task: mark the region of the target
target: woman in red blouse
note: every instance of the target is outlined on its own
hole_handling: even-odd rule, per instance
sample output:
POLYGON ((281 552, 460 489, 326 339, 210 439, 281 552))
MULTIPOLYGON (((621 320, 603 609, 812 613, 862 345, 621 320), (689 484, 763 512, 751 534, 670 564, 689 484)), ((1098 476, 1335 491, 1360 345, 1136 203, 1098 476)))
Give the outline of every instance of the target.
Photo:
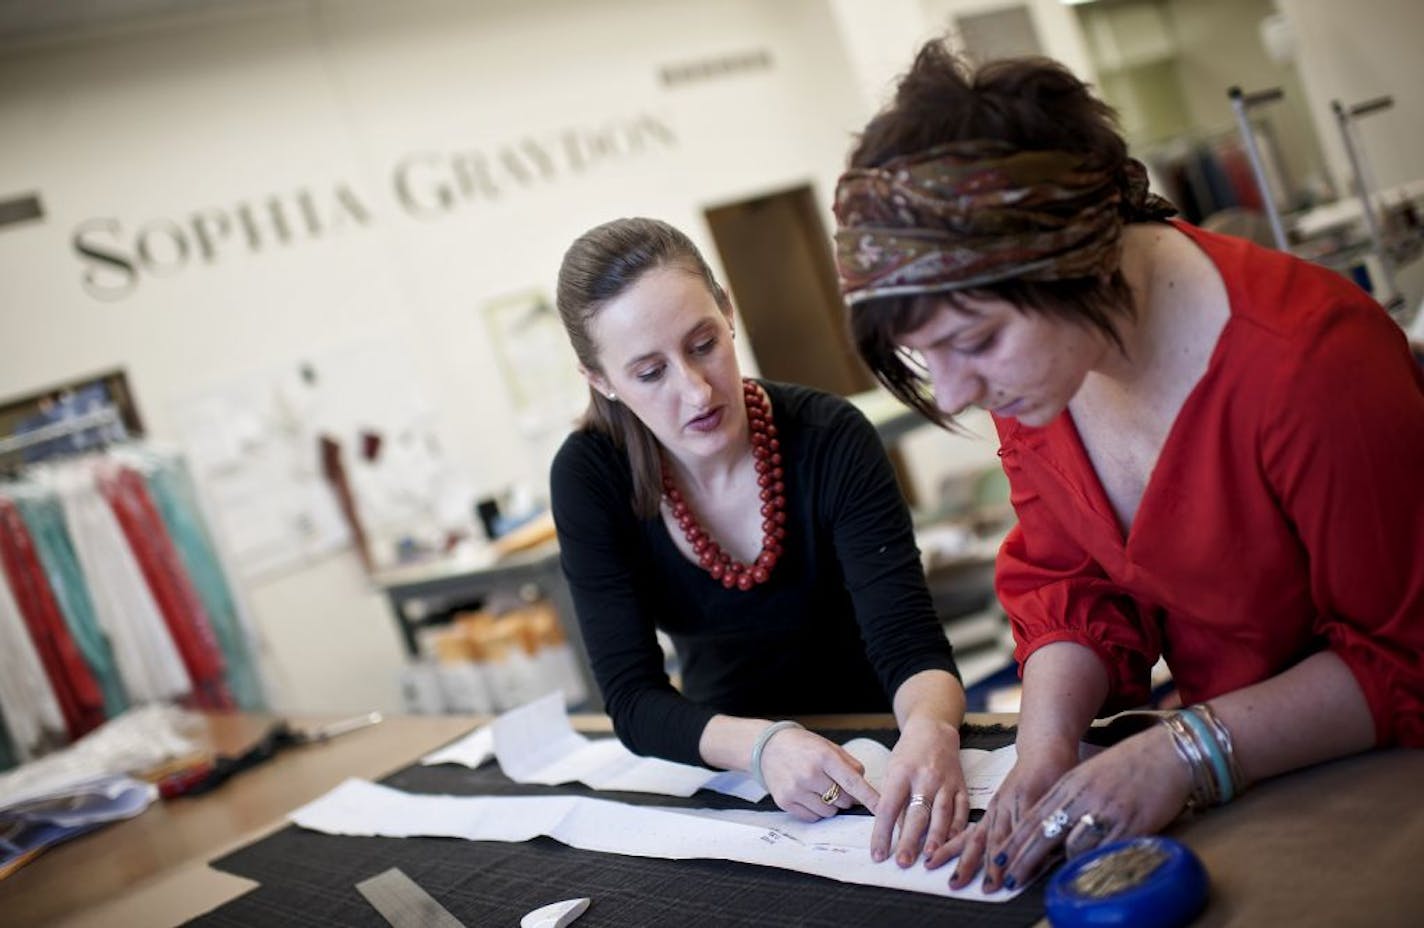
POLYGON ((837 190, 837 258, 858 346, 883 384, 942 425, 971 405, 993 413, 1019 522, 999 553, 996 586, 1014 630, 1024 687, 1017 762, 980 824, 928 857, 929 867, 959 857, 949 882, 962 887, 983 867, 985 890, 1024 884, 1059 849, 1073 856, 1108 840, 1161 830, 1184 810, 1226 802, 1254 781, 1380 745, 1424 746, 1424 381, 1402 334, 1377 304, 1339 275, 1292 257, 1173 221, 1114 128, 1113 113, 1062 67, 1042 59, 995 62, 972 73, 934 42, 922 51, 891 105, 867 125, 837 190), (1093 717, 1146 701, 1149 668, 1164 656, 1187 708, 1080 765, 1078 742, 1093 717))

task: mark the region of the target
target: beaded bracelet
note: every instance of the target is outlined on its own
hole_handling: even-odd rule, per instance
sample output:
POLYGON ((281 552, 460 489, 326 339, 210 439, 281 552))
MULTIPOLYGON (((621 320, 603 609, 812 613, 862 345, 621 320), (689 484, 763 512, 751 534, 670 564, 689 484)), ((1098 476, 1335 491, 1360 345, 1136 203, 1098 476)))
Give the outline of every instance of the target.
POLYGON ((767 789, 761 770, 762 755, 766 745, 773 736, 779 732, 789 728, 805 728, 800 723, 788 720, 772 722, 760 734, 752 749, 749 767, 749 771, 756 781, 763 789, 767 789))

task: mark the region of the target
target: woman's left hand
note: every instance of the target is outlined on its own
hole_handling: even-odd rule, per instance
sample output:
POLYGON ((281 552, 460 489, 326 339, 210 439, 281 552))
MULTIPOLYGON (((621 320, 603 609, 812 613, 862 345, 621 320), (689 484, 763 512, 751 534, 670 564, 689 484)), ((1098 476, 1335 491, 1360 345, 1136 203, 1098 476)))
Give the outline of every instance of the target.
POLYGON ((966 827, 969 811, 967 791, 959 756, 959 734, 954 725, 936 718, 913 718, 906 722, 890 758, 880 793, 871 840, 871 852, 874 860, 881 861, 889 857, 896 824, 901 825, 894 858, 900 867, 909 867, 919 856, 922 848, 928 855, 966 827))
POLYGON ((1001 854, 1005 865, 1004 887, 1026 886, 1059 851, 1070 858, 1103 844, 1123 838, 1158 832, 1180 815, 1192 789, 1190 772, 1175 750, 1166 726, 1157 725, 1128 739, 1067 771, 1028 812, 1012 832, 1001 854))

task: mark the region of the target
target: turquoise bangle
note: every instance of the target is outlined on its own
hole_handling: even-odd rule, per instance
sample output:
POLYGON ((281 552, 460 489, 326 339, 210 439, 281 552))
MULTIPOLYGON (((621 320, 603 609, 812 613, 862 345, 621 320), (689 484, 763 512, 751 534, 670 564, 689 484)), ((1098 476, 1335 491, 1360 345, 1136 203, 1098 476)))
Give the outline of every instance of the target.
POLYGON ((762 755, 766 745, 773 736, 779 732, 789 728, 804 728, 798 722, 787 720, 781 720, 768 725, 760 734, 752 749, 749 767, 749 771, 756 781, 763 789, 767 789, 761 770, 762 755))
POLYGON ((1178 714, 1192 729, 1198 742, 1206 754, 1216 780, 1218 789, 1218 805, 1230 802, 1234 796, 1235 785, 1228 766, 1223 749, 1207 722, 1196 713, 1188 709, 1178 714))

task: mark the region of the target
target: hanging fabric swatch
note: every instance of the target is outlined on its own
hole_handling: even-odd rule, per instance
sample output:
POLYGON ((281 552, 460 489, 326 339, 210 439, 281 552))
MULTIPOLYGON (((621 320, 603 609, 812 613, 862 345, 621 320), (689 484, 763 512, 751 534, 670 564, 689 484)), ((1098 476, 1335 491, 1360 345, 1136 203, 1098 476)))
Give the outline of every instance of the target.
POLYGON ((70 738, 77 738, 105 721, 103 698, 98 683, 79 650, 62 616, 34 548, 33 542, 16 506, 10 499, 0 496, 0 561, 14 599, 61 709, 70 738))
POLYGON ((96 488, 91 465, 81 462, 64 462, 43 473, 58 494, 100 627, 109 639, 127 694, 136 703, 177 700, 189 695, 193 686, 137 561, 111 508, 96 488))
POLYGON ((131 468, 104 461, 96 469, 96 478, 100 491, 111 507, 142 571, 193 685, 191 701, 194 708, 227 710, 235 707, 225 681, 223 658, 206 612, 156 509, 141 474, 131 468))
POLYGON ((4 714, 17 759, 23 762, 65 742, 67 733, 62 712, 7 582, 0 582, 0 709, 4 714))
POLYGON ((242 623, 214 545, 203 524, 195 493, 180 459, 155 457, 141 468, 156 507, 199 596, 224 657, 226 682, 239 709, 259 712, 267 707, 251 641, 242 623))
POLYGON ((98 682, 103 694, 105 716, 112 719, 128 708, 128 701, 109 640, 99 626, 94 607, 67 528, 59 499, 51 492, 32 482, 4 488, 11 495, 28 529, 52 591, 73 639, 98 682))

